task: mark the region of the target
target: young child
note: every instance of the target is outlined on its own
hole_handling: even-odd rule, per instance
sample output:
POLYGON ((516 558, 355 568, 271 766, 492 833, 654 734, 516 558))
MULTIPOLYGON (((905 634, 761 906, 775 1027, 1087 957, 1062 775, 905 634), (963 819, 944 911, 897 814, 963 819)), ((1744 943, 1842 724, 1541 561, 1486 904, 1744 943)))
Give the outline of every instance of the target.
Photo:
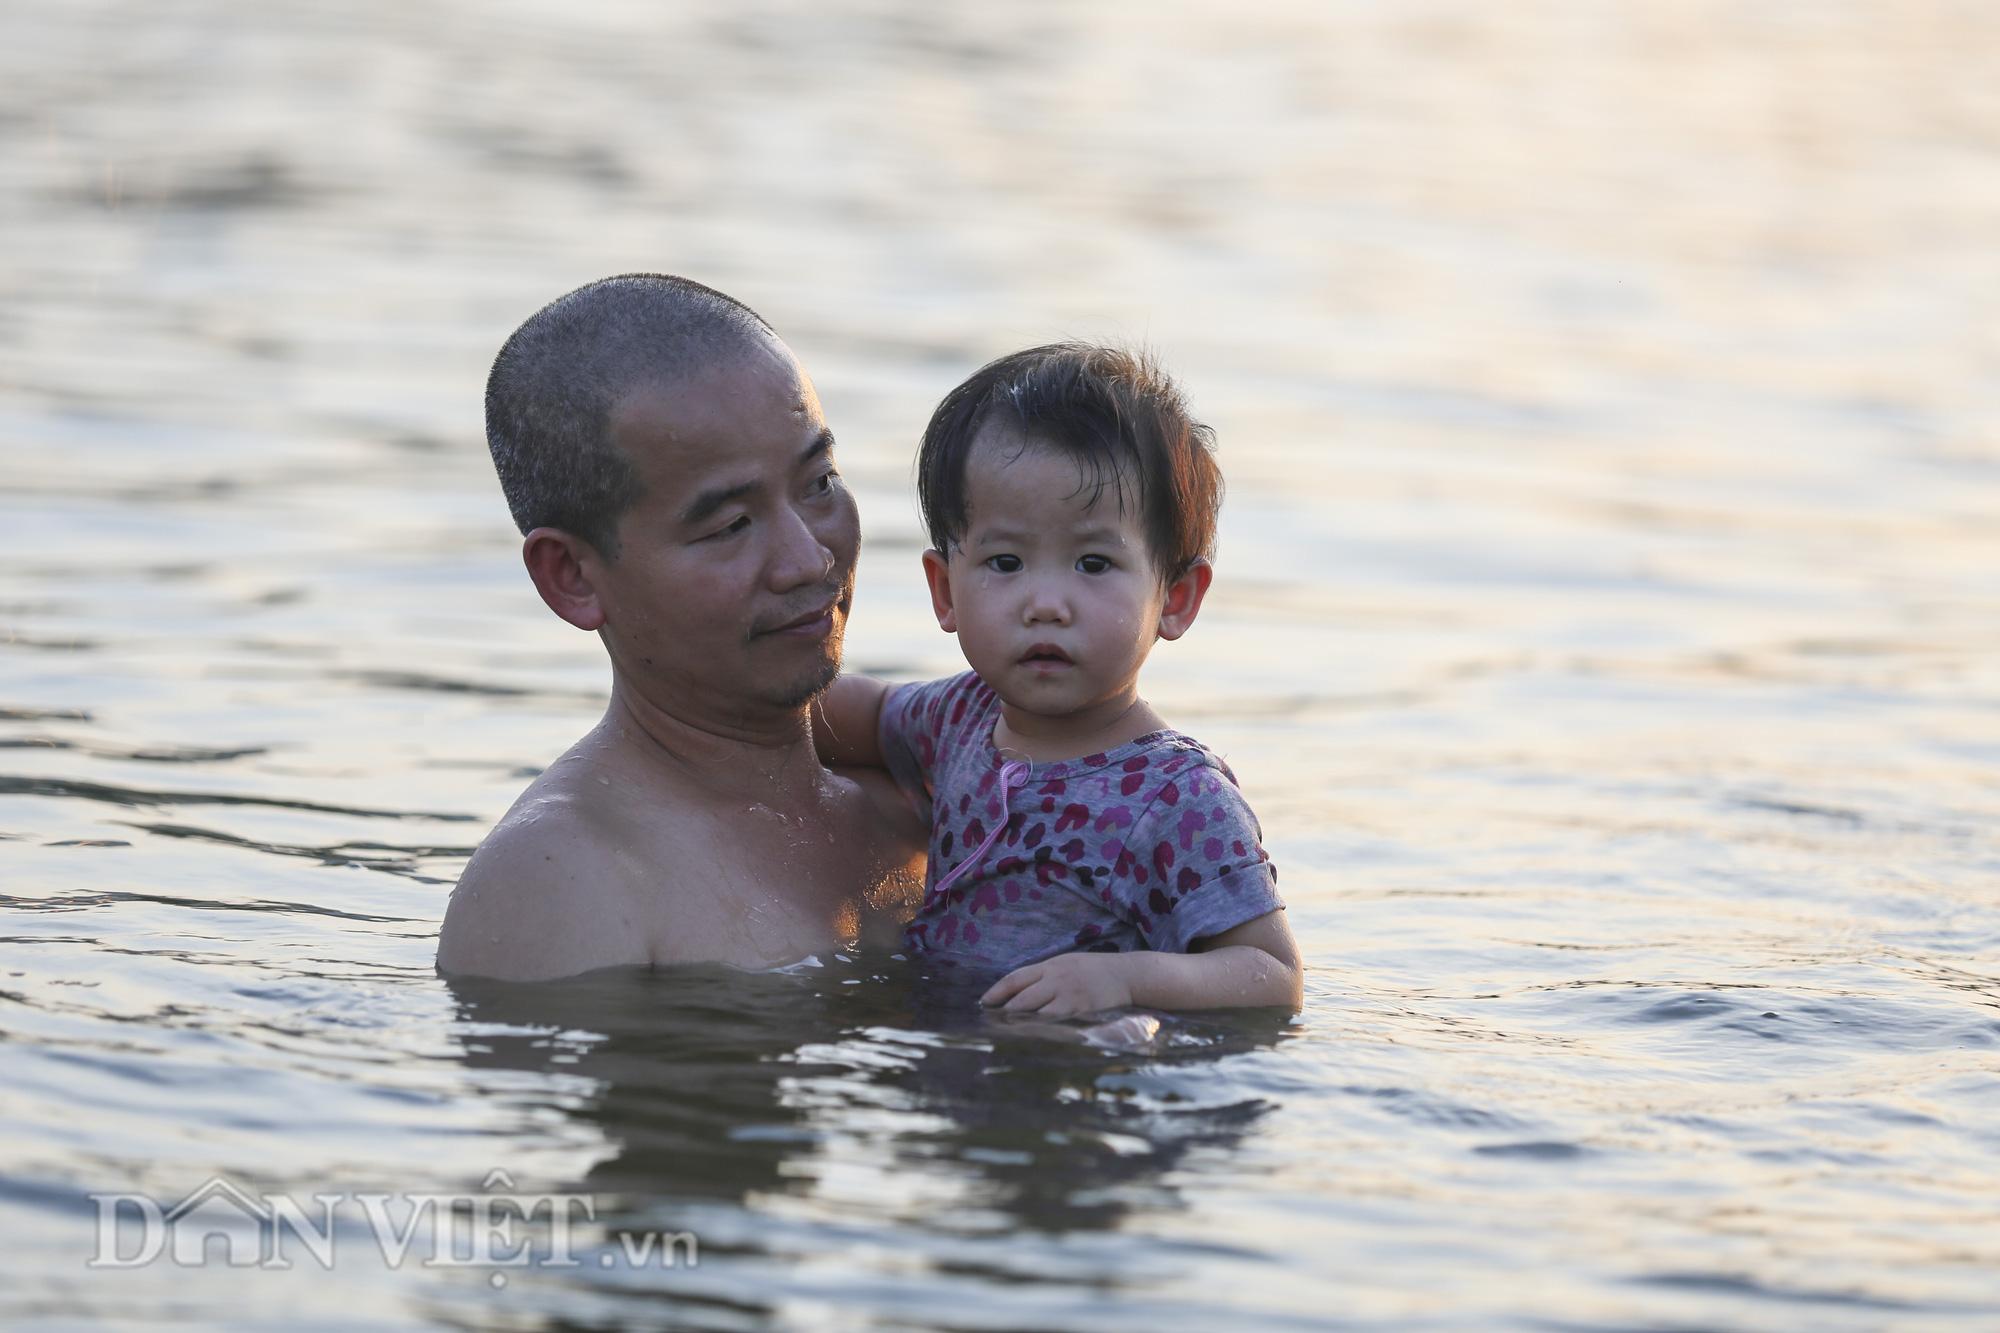
POLYGON ((1301 968, 1256 822, 1222 759, 1166 724, 1136 693, 1137 675, 1156 639, 1178 639, 1194 623, 1212 576, 1209 560, 1221 487, 1207 428, 1190 419, 1177 386, 1142 355, 1076 343, 1021 351, 985 366, 943 399, 924 434, 919 460, 919 493, 933 547, 922 556, 939 626, 957 635, 972 672, 896 688, 866 677, 842 676, 820 701, 814 734, 827 763, 887 766, 931 825, 926 899, 905 933, 906 949, 935 966, 1002 975, 983 1002, 1058 1017, 1135 1005, 1170 1008, 1298 1004, 1301 968))

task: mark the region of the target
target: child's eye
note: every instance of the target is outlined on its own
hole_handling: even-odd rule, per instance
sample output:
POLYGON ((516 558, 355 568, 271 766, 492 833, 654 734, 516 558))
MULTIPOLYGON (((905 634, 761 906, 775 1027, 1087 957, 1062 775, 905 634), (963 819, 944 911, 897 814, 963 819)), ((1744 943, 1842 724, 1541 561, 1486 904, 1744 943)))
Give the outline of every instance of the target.
POLYGON ((1076 567, 1079 571, 1092 575, 1105 573, 1113 568, 1113 562, 1107 557, 1100 555, 1085 555, 1077 561, 1076 567))
POLYGON ((1010 573, 1017 572, 1024 566, 1019 556, 1008 554, 1001 554, 989 558, 985 563, 990 568, 1001 573, 1010 573))

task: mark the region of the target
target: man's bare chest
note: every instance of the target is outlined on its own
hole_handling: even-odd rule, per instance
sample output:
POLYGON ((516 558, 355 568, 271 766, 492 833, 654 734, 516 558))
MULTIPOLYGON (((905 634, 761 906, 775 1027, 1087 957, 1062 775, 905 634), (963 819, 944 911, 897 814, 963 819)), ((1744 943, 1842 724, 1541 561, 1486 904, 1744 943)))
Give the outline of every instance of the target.
POLYGON ((741 810, 664 810, 631 845, 633 854, 625 859, 630 918, 650 960, 658 964, 711 958, 744 966, 773 966, 830 948, 853 936, 856 906, 880 876, 862 811, 837 809, 844 822, 750 803, 741 810))

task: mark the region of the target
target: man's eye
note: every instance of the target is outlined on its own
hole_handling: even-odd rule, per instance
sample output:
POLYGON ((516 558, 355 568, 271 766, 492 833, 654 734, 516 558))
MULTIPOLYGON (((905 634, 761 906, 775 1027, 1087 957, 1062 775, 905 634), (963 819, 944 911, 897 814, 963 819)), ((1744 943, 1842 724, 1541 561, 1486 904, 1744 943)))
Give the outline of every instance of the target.
POLYGON ((1114 567, 1110 559, 1101 555, 1086 555, 1078 559, 1076 567, 1082 572, 1093 575, 1107 572, 1114 567))
POLYGON ((1017 555, 1003 554, 991 557, 985 563, 997 572, 1004 573, 1018 572, 1023 566, 1023 562, 1017 555))
POLYGON ((807 492, 810 497, 819 497, 830 493, 833 488, 834 472, 829 471, 816 478, 809 487, 807 492))
POLYGON ((746 529, 751 525, 752 519, 747 515, 740 515, 728 525, 712 534, 713 538, 733 535, 746 529))

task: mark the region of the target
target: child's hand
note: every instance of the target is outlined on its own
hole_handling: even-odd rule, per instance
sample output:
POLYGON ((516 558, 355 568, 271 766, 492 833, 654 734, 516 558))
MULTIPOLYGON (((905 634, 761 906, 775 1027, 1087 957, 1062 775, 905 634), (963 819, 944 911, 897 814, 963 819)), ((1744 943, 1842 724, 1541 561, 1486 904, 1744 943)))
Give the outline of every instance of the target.
POLYGON ((1296 1010, 1301 1000, 1302 966, 1281 908, 1216 935, 1197 938, 1188 954, 1145 950, 1122 953, 1068 953, 1010 972, 984 994, 982 1003, 1053 1019, 1133 1006, 1157 1009, 1197 1009, 1280 1006, 1296 1010))
POLYGON ((1017 1012, 1036 1012, 1047 1018, 1062 1018, 1120 1008, 1135 1003, 1127 974, 1129 955, 1113 953, 1068 953, 1018 969, 1006 975, 983 995, 981 1003, 1017 1012))

